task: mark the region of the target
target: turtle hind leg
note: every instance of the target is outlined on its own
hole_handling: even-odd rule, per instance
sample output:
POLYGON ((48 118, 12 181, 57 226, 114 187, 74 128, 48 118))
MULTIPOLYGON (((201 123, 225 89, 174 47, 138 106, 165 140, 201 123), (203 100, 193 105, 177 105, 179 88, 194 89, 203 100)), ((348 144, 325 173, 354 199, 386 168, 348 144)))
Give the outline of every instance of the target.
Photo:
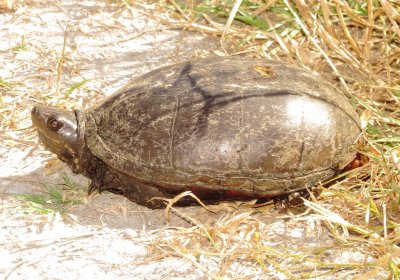
POLYGON ((149 184, 144 183, 140 182, 135 182, 130 184, 126 188, 123 194, 126 197, 130 200, 136 203, 147 207, 153 209, 158 209, 166 207, 167 203, 164 199, 172 198, 171 195, 162 191, 156 187, 149 184))

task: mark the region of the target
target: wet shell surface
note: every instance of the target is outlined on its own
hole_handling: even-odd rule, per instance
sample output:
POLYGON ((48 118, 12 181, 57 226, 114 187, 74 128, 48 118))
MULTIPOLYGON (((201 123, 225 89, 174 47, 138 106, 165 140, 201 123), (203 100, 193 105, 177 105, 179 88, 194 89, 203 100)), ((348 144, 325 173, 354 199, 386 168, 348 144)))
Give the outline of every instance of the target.
POLYGON ((93 155, 101 159, 110 169, 145 185, 150 185, 168 193, 177 193, 184 190, 191 190, 200 195, 215 190, 226 192, 232 191, 252 197, 264 197, 280 195, 315 185, 334 176, 355 157, 356 143, 360 133, 359 119, 351 104, 334 87, 308 71, 281 62, 250 58, 211 57, 206 59, 195 60, 155 70, 133 81, 95 107, 84 113, 84 135, 87 147, 93 155))

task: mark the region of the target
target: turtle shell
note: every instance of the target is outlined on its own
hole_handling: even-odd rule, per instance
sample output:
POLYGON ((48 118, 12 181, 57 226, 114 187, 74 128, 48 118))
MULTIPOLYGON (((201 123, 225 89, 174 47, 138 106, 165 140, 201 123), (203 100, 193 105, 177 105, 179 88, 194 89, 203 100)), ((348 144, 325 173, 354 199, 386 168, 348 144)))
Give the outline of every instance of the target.
POLYGON ((111 169, 169 192, 185 190, 215 190, 236 191, 256 197, 279 195, 308 187, 332 177, 355 157, 355 144, 360 133, 359 119, 351 104, 332 86, 311 73, 294 66, 275 61, 250 58, 211 57, 165 67, 151 72, 133 81, 95 107, 86 112, 85 136, 87 147, 111 169))

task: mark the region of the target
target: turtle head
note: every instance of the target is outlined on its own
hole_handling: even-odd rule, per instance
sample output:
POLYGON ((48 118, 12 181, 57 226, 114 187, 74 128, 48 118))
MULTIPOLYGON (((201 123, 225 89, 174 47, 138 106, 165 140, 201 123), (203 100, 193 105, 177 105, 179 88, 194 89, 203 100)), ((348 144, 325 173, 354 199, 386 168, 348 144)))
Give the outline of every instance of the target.
POLYGON ((31 115, 33 126, 37 129, 40 140, 45 146, 49 150, 56 154, 61 160, 65 162, 74 169, 75 169, 79 161, 78 123, 76 113, 53 107, 48 107, 40 105, 36 105, 31 111, 31 115))

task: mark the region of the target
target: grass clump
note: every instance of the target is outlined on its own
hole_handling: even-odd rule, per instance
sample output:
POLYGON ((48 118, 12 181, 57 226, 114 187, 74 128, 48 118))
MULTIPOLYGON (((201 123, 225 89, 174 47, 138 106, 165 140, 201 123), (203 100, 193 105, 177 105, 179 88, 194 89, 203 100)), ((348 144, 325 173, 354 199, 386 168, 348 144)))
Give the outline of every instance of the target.
POLYGON ((12 84, 12 83, 0 77, 0 87, 3 88, 7 88, 7 89, 11 88, 12 84))
POLYGON ((87 192, 73 182, 70 177, 65 174, 63 176, 63 183, 55 185, 53 184, 44 184, 43 187, 46 194, 21 194, 15 196, 26 202, 27 209, 30 211, 46 214, 50 213, 54 214, 58 212, 64 213, 67 207, 71 205, 82 204, 87 196, 87 192))
POLYGON ((24 37, 23 36, 21 40, 18 44, 17 42, 17 45, 12 48, 12 52, 16 53, 21 52, 28 50, 27 45, 27 44, 24 37))

